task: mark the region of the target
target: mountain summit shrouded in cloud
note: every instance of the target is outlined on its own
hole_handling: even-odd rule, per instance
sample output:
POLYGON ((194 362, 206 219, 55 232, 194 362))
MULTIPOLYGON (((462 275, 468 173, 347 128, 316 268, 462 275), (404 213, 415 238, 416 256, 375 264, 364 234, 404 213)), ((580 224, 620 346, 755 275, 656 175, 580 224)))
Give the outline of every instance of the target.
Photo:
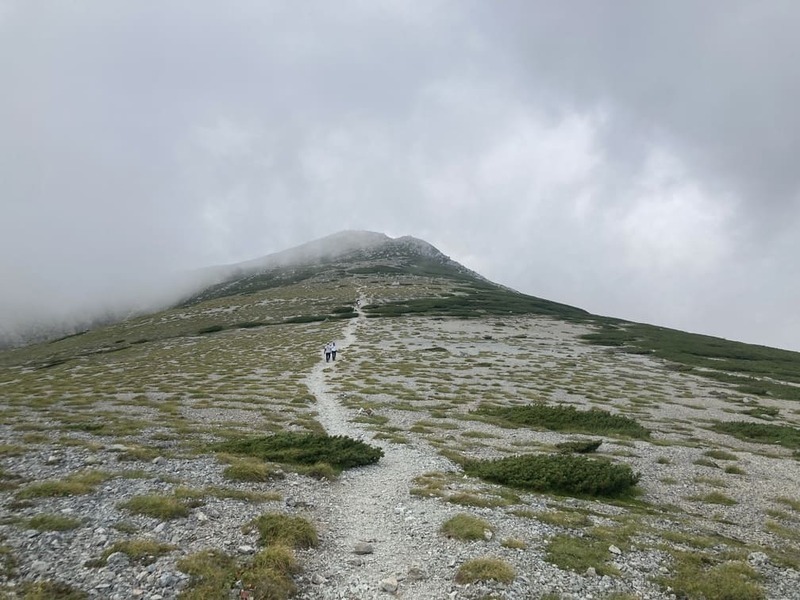
POLYGON ((0 345, 17 345, 77 332, 94 326, 161 309, 200 292, 210 286, 224 286, 230 282, 276 270, 290 270, 306 265, 322 265, 337 260, 350 261, 354 264, 361 260, 378 256, 389 258, 396 252, 433 259, 463 272, 472 272, 448 258, 427 242, 408 236, 393 239, 384 234, 366 231, 345 231, 262 257, 234 264, 217 266, 175 275, 169 278, 155 276, 146 282, 126 282, 107 289, 96 297, 85 296, 80 306, 54 309, 45 305, 30 307, 24 317, 15 319, 15 311, 6 311, 0 333, 0 345))
POLYGON ((65 320, 101 298, 105 307, 153 293, 180 273, 282 250, 342 229, 413 232, 456 260, 509 287, 608 314, 772 346, 800 348, 799 277, 795 276, 800 247, 800 175, 794 158, 800 154, 800 72, 792 60, 800 51, 800 3, 787 1, 633 3, 516 1, 488 3, 439 0, 422 5, 397 2, 238 3, 234 12, 224 3, 203 0, 191 9, 180 3, 92 2, 48 4, 9 0, 0 3, 0 296, 1 328, 46 313, 65 320))

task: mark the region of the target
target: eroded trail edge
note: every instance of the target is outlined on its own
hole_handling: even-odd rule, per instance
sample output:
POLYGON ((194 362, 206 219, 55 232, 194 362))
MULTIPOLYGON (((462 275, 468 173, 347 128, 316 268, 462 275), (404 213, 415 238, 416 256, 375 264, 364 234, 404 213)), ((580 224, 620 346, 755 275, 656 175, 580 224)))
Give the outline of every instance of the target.
MULTIPOLYGON (((372 439, 372 435, 351 419, 356 416, 354 411, 343 406, 329 389, 328 379, 337 363, 319 362, 307 378, 308 388, 317 400, 318 419, 330 435, 346 435, 383 448, 384 456, 377 464, 344 472, 337 481, 330 483, 330 493, 315 509, 321 536, 320 546, 305 559, 307 585, 300 593, 302 597, 315 599, 374 598, 398 597, 419 599, 447 597, 453 580, 441 575, 453 567, 446 555, 437 545, 437 529, 443 517, 435 514, 442 509, 409 494, 414 478, 427 472, 452 468, 450 463, 429 447, 415 444, 395 444, 372 439)), ((358 318, 351 320, 344 332, 340 347, 343 355, 357 342, 359 329, 369 325, 365 315, 360 310, 358 318)))

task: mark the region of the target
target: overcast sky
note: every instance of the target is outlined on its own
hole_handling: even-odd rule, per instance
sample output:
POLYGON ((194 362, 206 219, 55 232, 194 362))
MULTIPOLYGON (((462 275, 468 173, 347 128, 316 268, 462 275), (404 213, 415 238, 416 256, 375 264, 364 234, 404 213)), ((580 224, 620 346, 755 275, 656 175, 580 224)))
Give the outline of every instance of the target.
POLYGON ((596 313, 800 351, 800 5, 796 0, 550 1, 387 0, 285 1, 0 0, 0 331, 112 308, 138 288, 144 297, 163 285, 164 273, 255 258, 349 228, 420 237, 485 277, 527 293, 577 306, 596 313))

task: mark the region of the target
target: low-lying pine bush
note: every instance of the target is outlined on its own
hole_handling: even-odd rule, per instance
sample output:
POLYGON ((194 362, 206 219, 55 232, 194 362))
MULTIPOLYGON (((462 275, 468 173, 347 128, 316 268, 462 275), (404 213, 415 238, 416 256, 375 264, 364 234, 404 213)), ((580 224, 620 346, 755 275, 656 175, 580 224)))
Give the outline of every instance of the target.
POLYGON ((594 408, 587 411, 582 411, 573 406, 550 406, 543 404, 532 404, 524 406, 498 407, 484 405, 477 409, 476 414, 499 418, 517 425, 540 427, 549 430, 604 435, 619 435, 643 439, 649 437, 650 432, 635 421, 623 415, 616 415, 604 410, 594 408))
POLYGON ((466 461, 463 466, 466 473, 471 476, 479 477, 487 481, 523 489, 567 495, 616 497, 630 493, 639 480, 639 475, 634 473, 628 465, 615 463, 602 459, 592 459, 579 455, 547 455, 527 454, 492 460, 478 460, 466 461))
POLYGON ((383 450, 346 436, 329 436, 325 434, 286 432, 272 435, 230 440, 212 446, 215 451, 254 456, 267 461, 304 465, 313 465, 319 463, 328 463, 339 472, 343 470, 375 463, 383 456, 383 450))
POLYGON ((602 440, 570 440, 556 444, 556 448, 563 453, 581 453, 579 454, 591 453, 598 449, 602 442, 602 440))

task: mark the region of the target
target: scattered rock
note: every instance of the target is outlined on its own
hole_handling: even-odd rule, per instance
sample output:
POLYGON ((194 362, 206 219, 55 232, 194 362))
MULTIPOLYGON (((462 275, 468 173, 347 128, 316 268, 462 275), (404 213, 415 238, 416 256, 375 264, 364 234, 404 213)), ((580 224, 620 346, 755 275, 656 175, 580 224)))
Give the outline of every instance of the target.
POLYGON ((107 557, 106 562, 107 566, 112 569, 117 568, 122 568, 127 567, 130 563, 130 559, 126 553, 120 552, 114 552, 107 557))
POLYGON ((375 551, 373 547, 370 543, 364 542, 359 542, 355 544, 353 549, 353 553, 359 555, 364 555, 371 554, 375 551))
POLYGON ((394 577, 389 577, 382 580, 380 584, 381 590, 390 593, 395 593, 398 589, 399 585, 398 580, 394 577))

